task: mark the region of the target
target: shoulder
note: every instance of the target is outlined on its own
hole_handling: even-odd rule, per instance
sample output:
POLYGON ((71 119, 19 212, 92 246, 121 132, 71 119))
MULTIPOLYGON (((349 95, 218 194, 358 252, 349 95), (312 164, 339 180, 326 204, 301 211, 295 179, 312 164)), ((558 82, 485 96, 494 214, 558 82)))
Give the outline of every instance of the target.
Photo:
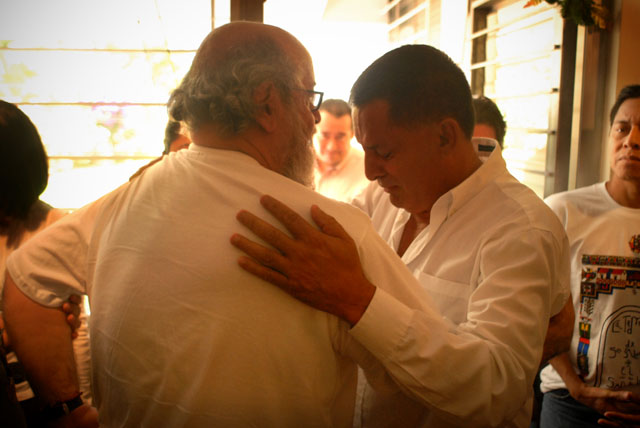
POLYGON ((49 225, 59 220, 64 217, 67 213, 68 212, 58 209, 54 208, 49 211, 46 221, 46 224, 49 225))
POLYGON ((584 212, 599 211, 605 209, 609 204, 610 198, 607 197, 606 189, 603 182, 573 190, 558 193, 551 195, 545 199, 545 203, 563 220, 570 212, 584 212))
POLYGON ((368 184, 362 191, 362 192, 353 199, 352 205, 362 210, 371 218, 376 210, 386 210, 388 209, 387 205, 393 206, 389 203, 387 204, 388 198, 383 189, 374 181, 368 184))

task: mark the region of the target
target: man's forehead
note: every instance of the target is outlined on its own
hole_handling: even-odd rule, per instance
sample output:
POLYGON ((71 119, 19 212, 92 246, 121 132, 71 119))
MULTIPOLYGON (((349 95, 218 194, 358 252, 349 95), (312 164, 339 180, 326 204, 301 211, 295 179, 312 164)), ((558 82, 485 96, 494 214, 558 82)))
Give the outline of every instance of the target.
POLYGON ((623 121, 628 121, 629 117, 633 117, 637 118, 640 117, 640 98, 631 98, 624 101, 620 106, 613 121, 625 120, 623 121))
POLYGON ((365 127, 369 128, 375 126, 383 126, 387 127, 394 124, 390 123, 389 114, 389 103, 383 100, 374 100, 360 107, 354 106, 352 110, 352 119, 356 128, 356 129, 365 127))

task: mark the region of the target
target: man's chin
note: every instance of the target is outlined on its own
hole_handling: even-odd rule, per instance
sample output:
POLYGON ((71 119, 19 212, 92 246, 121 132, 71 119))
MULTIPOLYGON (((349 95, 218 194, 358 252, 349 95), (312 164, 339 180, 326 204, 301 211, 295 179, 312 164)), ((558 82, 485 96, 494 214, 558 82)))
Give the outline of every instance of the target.
POLYGON ((403 198, 399 197, 397 193, 393 192, 388 192, 389 196, 389 199, 392 204, 393 205, 399 208, 405 209, 403 198))

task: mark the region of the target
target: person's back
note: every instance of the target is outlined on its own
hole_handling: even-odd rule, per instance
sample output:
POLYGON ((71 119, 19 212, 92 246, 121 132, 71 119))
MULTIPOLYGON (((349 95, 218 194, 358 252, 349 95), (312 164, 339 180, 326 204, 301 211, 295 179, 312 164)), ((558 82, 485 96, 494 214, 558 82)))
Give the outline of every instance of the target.
POLYGON ((228 242, 229 231, 235 227, 235 213, 243 206, 259 211, 258 196, 267 193, 284 198, 303 213, 311 200, 321 205, 344 223, 357 244, 364 245, 365 270, 372 273, 399 264, 378 261, 389 251, 384 244, 370 245, 372 240, 379 241, 364 214, 353 208, 327 200, 304 187, 260 166, 256 161, 241 153, 193 146, 151 167, 139 178, 104 201, 89 249, 90 278, 88 288, 92 309, 92 348, 96 394, 105 426, 350 426, 353 417, 356 365, 344 356, 360 352, 347 335, 347 324, 326 313, 314 310, 241 270, 234 261, 239 254, 228 242))

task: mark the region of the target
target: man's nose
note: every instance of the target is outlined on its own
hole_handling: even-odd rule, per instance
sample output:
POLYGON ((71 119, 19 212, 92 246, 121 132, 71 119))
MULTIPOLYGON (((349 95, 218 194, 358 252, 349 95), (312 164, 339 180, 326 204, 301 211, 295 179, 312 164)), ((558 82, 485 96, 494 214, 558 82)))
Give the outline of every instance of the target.
POLYGON ((383 171, 381 166, 379 162, 375 156, 365 151, 365 161, 364 159, 365 175, 369 181, 374 181, 379 178, 383 175, 383 171))
POLYGON ((313 113, 314 121, 316 125, 320 122, 321 118, 319 110, 315 110, 311 113, 313 113))
POLYGON ((332 137, 328 139, 327 145, 328 149, 332 151, 334 150, 338 150, 340 147, 339 141, 336 138, 332 137))
POLYGON ((631 129, 628 135, 623 144, 625 146, 627 146, 634 150, 640 150, 640 125, 632 125, 631 129))

